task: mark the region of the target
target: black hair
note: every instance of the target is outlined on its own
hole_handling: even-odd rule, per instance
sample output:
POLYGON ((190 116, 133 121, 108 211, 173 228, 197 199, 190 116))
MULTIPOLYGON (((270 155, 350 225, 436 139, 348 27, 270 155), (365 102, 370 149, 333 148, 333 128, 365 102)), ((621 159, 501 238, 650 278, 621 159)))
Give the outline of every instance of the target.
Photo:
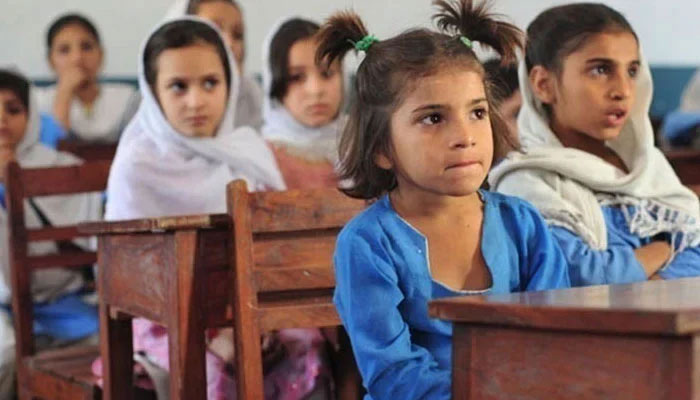
POLYGON ((0 89, 12 91, 20 100, 24 106, 26 110, 29 110, 29 96, 30 84, 25 78, 11 71, 0 69, 0 89))
POLYGON ((593 35, 608 32, 629 32, 638 40, 636 33, 623 15, 617 11, 603 4, 593 3, 574 3, 548 9, 537 16, 527 29, 527 39, 525 60, 528 71, 537 65, 541 65, 547 69, 559 73, 562 67, 564 58, 577 50, 593 35))
POLYGON ((271 41, 269 51, 269 67, 271 71, 271 82, 270 93, 265 94, 281 102, 286 95, 290 78, 288 69, 289 55, 291 47, 298 41, 310 38, 317 34, 321 26, 311 21, 296 18, 283 23, 275 34, 271 41))
POLYGON ((151 36, 146 45, 143 57, 143 61, 145 68, 145 76, 146 80, 151 87, 154 87, 157 80, 157 62, 161 53, 166 50, 176 48, 182 48, 197 44, 205 43, 214 46, 223 64, 226 78, 227 87, 230 91, 230 74, 231 68, 224 43, 217 31, 208 25, 199 21, 185 20, 179 20, 164 24, 151 36))
POLYGON ((488 78, 492 83, 494 87, 494 96, 497 102, 501 102, 511 96, 517 91, 519 90, 518 69, 517 64, 513 63, 512 64, 502 65, 501 61, 497 59, 492 59, 487 61, 483 64, 488 78))
MULTIPOLYGON (((410 30, 392 38, 374 43, 366 52, 366 56, 359 66, 352 93, 353 100, 348 121, 342 134, 339 147, 340 165, 340 179, 352 182, 350 186, 342 189, 348 196, 369 199, 374 199, 394 189, 397 184, 395 172, 377 167, 375 160, 378 154, 390 154, 391 115, 399 106, 417 78, 430 75, 447 66, 453 66, 480 74, 484 83, 493 133, 494 147, 494 160, 498 159, 517 146, 511 138, 507 126, 496 110, 491 87, 481 63, 470 45, 465 45, 465 39, 485 45, 499 53, 504 64, 515 62, 517 49, 522 49, 522 32, 514 25, 498 20, 489 11, 487 2, 477 5, 471 0, 433 1, 439 11, 433 16, 441 32, 424 29, 410 30)), ((320 44, 316 56, 318 61, 330 63, 354 49, 356 43, 367 37, 368 32, 359 16, 352 12, 342 12, 331 17, 323 27, 319 35, 320 44)))
POLYGON ((63 28, 70 25, 78 25, 84 29, 93 36, 98 45, 101 46, 100 36, 94 24, 83 15, 71 13, 72 14, 66 14, 61 16, 51 23, 47 32, 46 41, 47 51, 50 52, 53 46, 54 39, 63 28))
POLYGON ((187 14, 196 15, 199 7, 201 4, 213 2, 222 1, 230 4, 240 11, 242 11, 240 6, 237 1, 233 0, 190 0, 187 9, 187 14))

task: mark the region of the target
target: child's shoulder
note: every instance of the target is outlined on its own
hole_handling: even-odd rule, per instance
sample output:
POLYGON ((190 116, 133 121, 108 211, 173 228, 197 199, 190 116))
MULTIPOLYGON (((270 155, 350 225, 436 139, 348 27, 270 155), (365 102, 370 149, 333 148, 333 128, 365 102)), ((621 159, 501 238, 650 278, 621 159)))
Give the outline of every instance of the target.
POLYGON ((541 219, 541 215, 534 205, 522 198, 501 193, 483 190, 479 193, 481 193, 488 209, 498 213, 502 216, 510 216, 514 218, 526 218, 530 219, 534 218, 541 219))
POLYGON ((389 204, 388 197, 384 195, 354 217, 344 226, 339 235, 339 240, 346 240, 352 237, 363 237, 368 240, 377 239, 384 234, 388 222, 391 221, 393 212, 389 204))

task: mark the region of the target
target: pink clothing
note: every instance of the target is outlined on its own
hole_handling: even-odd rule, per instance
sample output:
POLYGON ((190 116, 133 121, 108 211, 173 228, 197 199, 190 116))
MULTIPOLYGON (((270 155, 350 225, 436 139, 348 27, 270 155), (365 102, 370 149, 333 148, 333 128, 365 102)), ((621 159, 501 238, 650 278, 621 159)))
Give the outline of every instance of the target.
MULTIPOLYGON (((325 361, 325 340, 318 329, 288 329, 277 332, 276 337, 286 349, 286 357, 265 374, 264 380, 266 400, 299 400, 304 398, 316 388, 316 383, 331 376, 325 361)), ((168 338, 166 328, 145 319, 139 318, 133 320, 133 343, 135 352, 144 352, 154 363, 167 370, 169 367, 168 338)), ((207 386, 207 400, 236 400, 236 383, 231 368, 227 368, 223 360, 208 350, 206 356, 207 386)), ((93 366, 93 373, 101 376, 101 362, 99 358, 93 366)))

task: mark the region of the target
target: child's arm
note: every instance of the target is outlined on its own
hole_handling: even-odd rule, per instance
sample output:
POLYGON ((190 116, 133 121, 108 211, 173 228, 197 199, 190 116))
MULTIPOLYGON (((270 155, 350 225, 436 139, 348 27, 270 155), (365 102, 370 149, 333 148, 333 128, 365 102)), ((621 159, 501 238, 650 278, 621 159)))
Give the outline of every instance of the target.
POLYGON ((520 221, 530 221, 527 234, 528 249, 526 250, 527 258, 526 265, 521 268, 521 273, 527 270, 527 274, 522 281, 523 290, 528 291, 567 288, 571 286, 568 263, 562 251, 546 223, 539 213, 534 207, 528 205, 522 210, 526 213, 520 221))
POLYGON ((342 320, 351 340, 354 353, 366 388, 373 399, 450 399, 451 370, 438 369, 438 364, 428 351, 412 342, 409 328, 398 308, 405 297, 399 286, 399 279, 383 244, 367 235, 354 232, 345 232, 339 238, 334 260, 335 264, 337 283, 334 300, 342 320))
POLYGON ((598 251, 592 249, 577 235, 565 228, 559 227, 551 227, 551 231, 558 242, 569 264, 569 272, 571 280, 573 286, 583 286, 599 284, 608 284, 627 283, 643 281, 648 278, 649 273, 639 261, 633 247, 629 244, 610 241, 606 250, 598 251))
POLYGON ((673 260, 668 267, 658 272, 657 276, 664 279, 675 279, 689 277, 695 277, 700 276, 700 246, 689 248, 675 255, 673 260))

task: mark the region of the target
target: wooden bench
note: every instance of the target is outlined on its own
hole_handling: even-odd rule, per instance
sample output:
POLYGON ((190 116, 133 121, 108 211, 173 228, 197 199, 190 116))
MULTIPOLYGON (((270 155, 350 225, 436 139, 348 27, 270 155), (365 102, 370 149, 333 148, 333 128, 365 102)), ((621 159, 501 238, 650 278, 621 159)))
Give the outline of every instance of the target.
POLYGON ((57 149, 60 151, 64 151, 75 155, 85 161, 113 160, 117 147, 117 143, 100 143, 88 142, 77 140, 60 139, 57 145, 57 149))
MULTIPOLYGON (((16 341, 16 358, 19 398, 28 400, 36 398, 61 400, 76 399, 99 399, 101 395, 97 377, 92 374, 91 364, 99 355, 99 348, 95 346, 80 346, 36 352, 33 329, 33 301, 30 288, 32 272, 39 269, 56 267, 69 268, 82 268, 86 265, 95 263, 97 259, 96 252, 75 249, 61 250, 55 254, 37 256, 28 254, 29 242, 42 241, 68 241, 85 235, 80 233, 75 225, 34 228, 28 228, 25 223, 25 210, 26 200, 35 197, 103 191, 106 187, 111 161, 98 161, 75 166, 23 169, 15 162, 8 164, 6 176, 10 247, 10 262, 12 285, 12 303, 16 341)), ((152 392, 137 390, 138 398, 152 398, 152 392)))
MULTIPOLYGON (((347 197, 336 189, 296 190, 281 192, 266 192, 248 193, 245 181, 239 180, 228 185, 228 208, 232 219, 233 237, 231 264, 234 270, 232 291, 238 399, 263 400, 263 364, 260 338, 262 333, 289 328, 315 328, 340 326, 341 322, 332 301, 335 279, 332 259, 338 232, 351 218, 365 208, 365 202, 347 197)), ((348 341, 342 341, 335 358, 336 399, 359 399, 361 395, 361 383, 348 341)))
POLYGON ((639 283, 500 295, 464 297, 437 300, 430 303, 429 312, 434 317, 454 322, 453 345, 453 400, 477 399, 620 400, 655 400, 659 399, 700 400, 700 277, 671 281, 650 281, 639 283))

